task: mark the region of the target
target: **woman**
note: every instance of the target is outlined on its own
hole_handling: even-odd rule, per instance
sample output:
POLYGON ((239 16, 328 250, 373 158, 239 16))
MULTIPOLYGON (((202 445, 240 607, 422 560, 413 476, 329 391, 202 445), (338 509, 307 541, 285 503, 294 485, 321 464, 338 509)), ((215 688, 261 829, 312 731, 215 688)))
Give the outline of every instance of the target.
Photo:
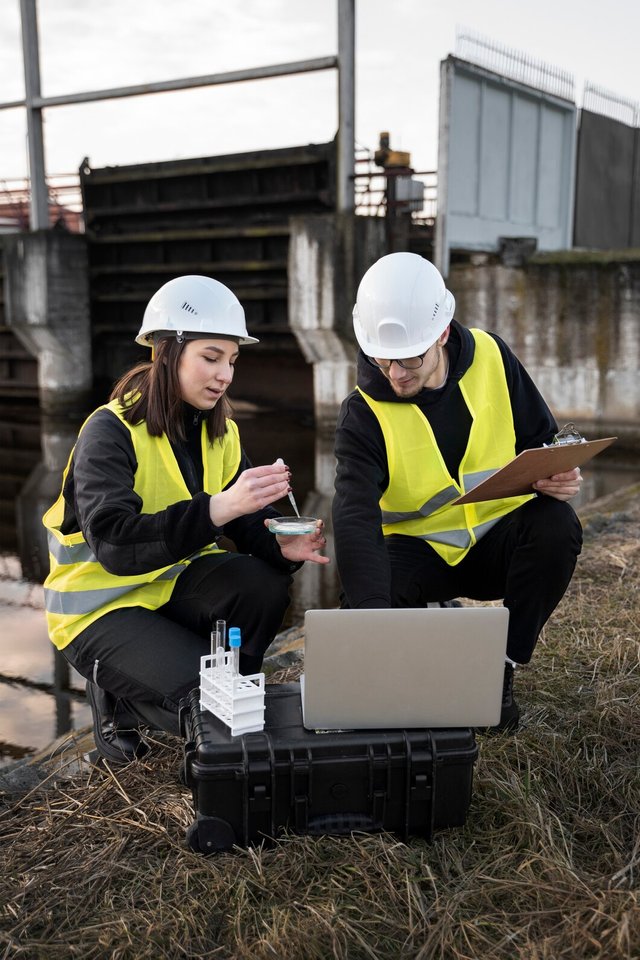
POLYGON ((321 520, 313 534, 275 538, 265 528, 267 518, 277 513, 270 505, 284 497, 290 488, 290 472, 282 462, 253 468, 241 447, 226 396, 241 345, 258 342, 247 334, 243 309, 233 293, 215 279, 187 275, 165 283, 149 301, 136 342, 152 347, 152 359, 135 367, 116 384, 109 403, 93 412, 83 425, 64 474, 61 495, 43 519, 49 534, 51 568, 45 587, 48 628, 53 643, 86 679, 98 753, 114 762, 127 762, 147 752, 139 728, 147 724, 178 734, 178 701, 199 682, 200 657, 209 651, 211 624, 220 618, 242 629, 241 673, 256 673, 288 607, 291 575, 303 561, 329 562, 319 551, 325 546, 321 520), (217 544, 222 535, 232 541, 237 551, 227 551, 217 544))

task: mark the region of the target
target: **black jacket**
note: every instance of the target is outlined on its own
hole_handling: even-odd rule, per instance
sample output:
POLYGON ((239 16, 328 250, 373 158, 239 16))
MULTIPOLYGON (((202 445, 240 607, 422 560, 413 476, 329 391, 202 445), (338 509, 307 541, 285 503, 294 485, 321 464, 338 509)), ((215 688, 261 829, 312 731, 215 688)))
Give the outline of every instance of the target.
MULTIPOLYGON (((140 513, 142 502, 133 489, 137 463, 129 430, 109 409, 100 409, 91 416, 77 440, 70 469, 64 486, 65 512, 61 533, 68 534, 81 530, 97 559, 109 573, 125 576, 148 572, 179 561, 210 544, 223 535, 232 541, 239 552, 251 554, 283 570, 293 572, 301 564, 291 563, 282 556, 275 537, 266 530, 263 523, 265 517, 277 515, 277 511, 269 507, 216 528, 209 516, 209 495, 203 491, 203 468, 200 443, 201 413, 185 404, 186 443, 171 444, 192 499, 178 502, 155 514, 140 513)), ((228 486, 251 464, 243 450, 237 474, 228 486)))
MULTIPOLYGON (((390 570, 382 533, 379 501, 389 482, 387 455, 381 428, 373 412, 358 392, 354 391, 343 402, 337 423, 335 445, 337 464, 333 510, 333 524, 337 565, 347 603, 352 607, 390 607, 390 570)), ((409 400, 397 397, 383 374, 359 351, 357 369, 357 384, 375 400, 416 404, 429 422, 449 471, 456 477, 467 444, 471 420, 458 383, 473 361, 475 342, 467 329, 453 320, 447 347, 450 365, 446 384, 438 390, 425 389, 409 400)), ((492 334, 502 353, 513 414, 516 438, 516 452, 550 442, 558 428, 553 416, 525 369, 504 342, 497 335, 492 334)))

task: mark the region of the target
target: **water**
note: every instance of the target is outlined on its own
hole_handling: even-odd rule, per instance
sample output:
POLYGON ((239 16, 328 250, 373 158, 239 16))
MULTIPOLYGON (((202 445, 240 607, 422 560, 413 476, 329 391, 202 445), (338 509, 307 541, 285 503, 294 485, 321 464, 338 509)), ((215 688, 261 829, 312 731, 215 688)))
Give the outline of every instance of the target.
POLYGON ((2 650, 2 671, 0 675, 0 767, 48 744, 57 736, 71 729, 87 725, 92 717, 84 698, 84 680, 73 670, 68 684, 63 676, 52 645, 48 638, 44 614, 42 587, 19 580, 20 564, 13 556, 0 556, 0 646, 2 650))
MULTIPOLYGON (((66 661, 55 653, 47 635, 44 615, 42 586, 22 580, 20 562, 12 552, 0 554, 0 647, 2 654, 0 673, 0 767, 45 747, 61 733, 90 724, 90 711, 84 699, 84 680, 73 671, 66 672, 66 661)), ((331 441, 317 438, 311 422, 272 414, 261 413, 257 416, 237 415, 245 449, 255 465, 270 462, 281 456, 292 470, 292 483, 303 515, 322 516, 327 526, 327 554, 333 558, 333 543, 330 519, 330 484, 334 465, 331 441)), ((284 627, 300 622, 307 608, 335 606, 338 598, 337 568, 333 562, 325 567, 307 563, 294 578, 291 604, 284 627)), ((604 454, 582 471, 585 479, 577 508, 640 479, 640 465, 616 462, 604 454)), ((293 514, 286 498, 275 506, 285 514, 293 514)))

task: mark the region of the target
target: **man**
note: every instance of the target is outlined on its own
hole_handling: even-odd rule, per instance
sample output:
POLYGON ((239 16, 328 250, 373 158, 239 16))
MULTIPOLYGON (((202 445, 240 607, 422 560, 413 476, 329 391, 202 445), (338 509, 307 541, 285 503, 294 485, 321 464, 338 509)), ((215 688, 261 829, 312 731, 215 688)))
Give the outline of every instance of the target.
POLYGON ((356 390, 345 399, 338 420, 335 445, 337 468, 333 511, 336 557, 343 590, 343 605, 356 608, 417 607, 462 596, 480 600, 502 599, 510 612, 500 729, 517 729, 520 710, 513 696, 514 667, 530 660, 541 629, 561 599, 571 579, 582 541, 581 525, 567 501, 579 492, 581 481, 579 468, 534 483, 535 494, 455 507, 451 502, 521 451, 551 442, 558 428, 552 414, 524 368, 501 338, 480 330, 466 329, 454 320, 455 301, 436 268, 426 259, 411 253, 395 253, 379 259, 362 277, 353 314, 354 330, 359 346, 356 390))

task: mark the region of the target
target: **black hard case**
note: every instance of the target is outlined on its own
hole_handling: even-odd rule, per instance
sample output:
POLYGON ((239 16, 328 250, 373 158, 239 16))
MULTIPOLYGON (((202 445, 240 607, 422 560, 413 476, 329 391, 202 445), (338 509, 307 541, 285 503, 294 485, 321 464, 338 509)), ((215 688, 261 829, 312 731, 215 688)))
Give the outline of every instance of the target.
POLYGON ((313 732, 303 728, 299 683, 266 686, 264 731, 232 737, 227 726, 199 706, 199 691, 194 689, 181 705, 180 722, 186 742, 184 750, 184 782, 192 790, 196 819, 187 832, 188 843, 194 850, 207 853, 273 840, 284 829, 312 835, 388 830, 405 839, 414 834, 430 840, 434 830, 464 824, 472 793, 473 766, 478 752, 472 729, 422 729, 313 732))

